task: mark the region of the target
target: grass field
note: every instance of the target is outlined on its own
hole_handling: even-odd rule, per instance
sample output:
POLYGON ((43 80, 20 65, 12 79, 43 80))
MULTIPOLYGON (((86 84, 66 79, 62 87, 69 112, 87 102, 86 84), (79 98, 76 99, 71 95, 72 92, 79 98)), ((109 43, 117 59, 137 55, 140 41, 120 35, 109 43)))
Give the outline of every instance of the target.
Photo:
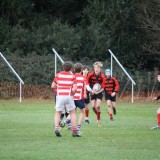
POLYGON ((117 102, 117 115, 114 117, 115 121, 110 121, 106 109, 105 102, 102 106, 102 127, 100 128, 96 126, 96 121, 95 116, 90 109, 90 125, 83 124, 82 129, 83 134, 81 138, 74 138, 71 136, 71 132, 64 128, 61 131, 63 137, 59 138, 56 137, 53 132, 53 120, 54 114, 53 101, 49 100, 45 101, 39 100, 25 100, 21 103, 16 100, 0 100, 0 160, 66 160, 160 160, 160 130, 150 130, 151 127, 157 124, 156 111, 159 106, 158 102, 150 103, 152 102, 136 103, 132 104, 129 102, 117 102))

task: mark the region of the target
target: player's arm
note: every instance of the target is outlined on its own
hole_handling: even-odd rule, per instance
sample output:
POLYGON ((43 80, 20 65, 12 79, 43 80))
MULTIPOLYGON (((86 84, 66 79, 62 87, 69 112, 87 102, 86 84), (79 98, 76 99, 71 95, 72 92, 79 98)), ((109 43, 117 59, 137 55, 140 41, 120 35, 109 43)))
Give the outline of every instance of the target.
POLYGON ((114 78, 115 83, 115 87, 114 92, 118 92, 118 91, 120 87, 118 80, 114 78))
POLYGON ((89 85, 89 80, 91 76, 91 74, 89 74, 86 78, 86 87, 87 91, 88 91, 93 94, 94 92, 89 85))
POLYGON ((98 91, 94 91, 95 94, 98 94, 104 91, 104 88, 101 88, 100 91, 96 92, 98 91))
POLYGON ((84 82, 84 89, 83 87, 84 91, 84 98, 87 98, 87 94, 86 83, 86 79, 84 82))
POLYGON ((57 78, 57 76, 56 76, 53 81, 51 85, 52 90, 53 89, 56 89, 57 87, 57 82, 56 84, 57 78))
POLYGON ((90 93, 94 93, 94 92, 90 87, 89 85, 86 85, 87 92, 88 90, 90 93))
POLYGON ((115 88, 111 95, 112 96, 114 97, 118 91, 120 86, 118 80, 114 78, 113 79, 115 83, 115 88))
POLYGON ((73 84, 72 91, 73 96, 76 92, 77 90, 77 84, 73 84))
POLYGON ((53 81, 51 85, 52 90, 53 89, 57 88, 57 84, 53 81))
POLYGON ((74 95, 76 93, 77 89, 77 85, 76 76, 73 81, 74 82, 72 88, 72 94, 74 95))

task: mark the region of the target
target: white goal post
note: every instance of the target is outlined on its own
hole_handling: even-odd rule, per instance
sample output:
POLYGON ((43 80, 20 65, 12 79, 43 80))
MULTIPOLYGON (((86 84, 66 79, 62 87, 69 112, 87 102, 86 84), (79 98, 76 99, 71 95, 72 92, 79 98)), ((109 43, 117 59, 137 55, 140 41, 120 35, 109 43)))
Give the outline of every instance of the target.
POLYGON ((112 61, 113 57, 114 59, 120 67, 131 81, 132 83, 132 95, 131 101, 133 104, 134 98, 134 86, 133 85, 137 85, 136 84, 134 81, 125 69, 116 57, 110 49, 108 49, 109 52, 111 56, 111 76, 112 76, 113 64, 113 59, 112 61))
POLYGON ((14 73, 18 79, 20 83, 20 94, 19 101, 22 102, 22 84, 24 84, 24 82, 23 81, 17 73, 10 64, 7 60, 0 51, 0 55, 5 62, 12 71, 14 73))
POLYGON ((56 51, 53 47, 52 50, 55 54, 55 76, 57 72, 57 56, 58 58, 61 62, 63 65, 64 62, 62 58, 60 56, 56 51))

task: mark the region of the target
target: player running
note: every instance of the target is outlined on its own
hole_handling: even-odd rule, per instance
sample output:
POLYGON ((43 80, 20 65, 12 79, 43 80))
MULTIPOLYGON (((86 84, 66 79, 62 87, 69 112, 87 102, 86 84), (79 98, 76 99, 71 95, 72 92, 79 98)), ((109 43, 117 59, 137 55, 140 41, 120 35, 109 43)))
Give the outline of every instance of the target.
POLYGON ((56 103, 55 110, 56 108, 55 117, 55 125, 54 130, 57 137, 61 137, 61 135, 59 129, 59 124, 61 113, 66 109, 70 113, 72 128, 72 136, 75 137, 80 137, 80 136, 77 131, 76 126, 76 119, 75 106, 73 98, 73 96, 77 90, 77 84, 76 79, 72 72, 71 71, 72 67, 72 63, 70 62, 64 62, 62 66, 64 70, 58 73, 57 73, 52 83, 51 87, 53 88, 57 88, 56 103))
MULTIPOLYGON (((150 128, 153 129, 160 129, 160 108, 158 108, 157 111, 157 126, 150 128)), ((159 100, 160 98, 160 96, 156 96, 158 97, 154 97, 153 100, 159 100)), ((158 82, 160 82, 160 73, 157 77, 158 82)))
POLYGON ((101 126, 100 121, 101 117, 100 116, 101 112, 100 108, 103 96, 104 85, 105 81, 105 77, 103 73, 102 72, 102 68, 103 66, 101 62, 96 62, 93 64, 94 70, 94 71, 88 74, 86 81, 87 86, 86 86, 88 91, 91 92, 91 104, 92 108, 95 113, 97 117, 97 125, 100 126, 101 126), (98 83, 102 86, 101 87, 100 91, 96 92, 98 91, 93 91, 92 89, 94 85, 94 84, 98 83))
POLYGON ((111 76, 111 71, 110 69, 106 69, 105 72, 106 79, 105 80, 105 98, 107 102, 108 110, 108 112, 110 116, 110 120, 113 120, 113 113, 115 116, 116 112, 116 94, 119 89, 119 84, 116 78, 112 77, 111 76))
MULTIPOLYGON (((86 89, 86 95, 87 97, 85 99, 85 123, 88 124, 89 124, 89 107, 88 106, 90 102, 90 96, 88 91, 86 89)), ((89 72, 89 67, 88 66, 84 66, 82 71, 82 75, 86 77, 88 76, 89 72)))
POLYGON ((80 135, 80 131, 83 119, 85 112, 85 103, 84 98, 86 98, 86 78, 81 74, 82 68, 82 64, 80 63, 76 63, 74 66, 75 75, 77 84, 77 89, 76 94, 75 92, 73 99, 74 97, 74 101, 77 108, 78 107, 80 110, 79 118, 78 121, 77 130, 79 133, 80 135))

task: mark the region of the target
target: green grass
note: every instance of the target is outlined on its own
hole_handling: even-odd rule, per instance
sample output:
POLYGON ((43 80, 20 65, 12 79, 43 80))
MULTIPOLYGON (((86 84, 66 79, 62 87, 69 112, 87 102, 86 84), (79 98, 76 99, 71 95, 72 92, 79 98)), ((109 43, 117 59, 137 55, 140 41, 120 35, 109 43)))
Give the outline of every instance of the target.
POLYGON ((96 121, 95 116, 90 109, 90 125, 83 124, 82 128, 83 136, 80 138, 73 138, 70 131, 65 128, 61 130, 62 136, 64 137, 58 138, 54 135, 53 130, 54 106, 51 100, 46 101, 38 100, 26 100, 21 103, 16 100, 0 100, 0 160, 63 160, 61 159, 70 160, 160 160, 160 130, 152 130, 149 128, 157 124, 156 111, 159 106, 158 102, 150 103, 152 102, 136 103, 132 104, 129 102, 117 102, 117 114, 114 118, 113 122, 109 121, 105 103, 102 106, 102 127, 98 128, 96 125, 96 121))

